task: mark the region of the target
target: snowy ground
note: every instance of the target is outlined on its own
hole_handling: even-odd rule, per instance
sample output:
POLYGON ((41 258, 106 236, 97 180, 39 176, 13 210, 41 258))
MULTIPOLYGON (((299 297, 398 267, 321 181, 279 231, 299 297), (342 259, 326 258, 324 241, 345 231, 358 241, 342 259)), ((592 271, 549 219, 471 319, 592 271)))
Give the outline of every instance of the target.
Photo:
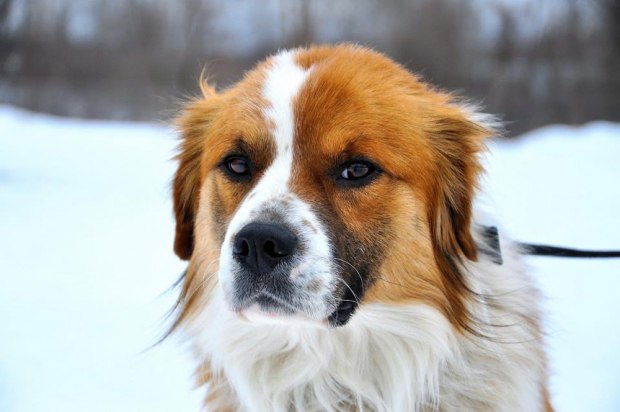
MULTIPOLYGON (((153 349, 148 349, 162 330, 162 318, 175 297, 166 291, 185 266, 171 253, 173 227, 168 183, 175 167, 170 158, 175 144, 172 133, 165 126, 69 120, 37 115, 7 107, 0 107, 0 318, 0 412, 87 411, 197 411, 202 393, 192 390, 190 361, 177 342, 167 342, 153 349)), ((534 132, 515 143, 491 143, 487 183, 494 195, 499 220, 517 239, 591 248, 620 248, 620 125, 596 122, 580 128, 552 126, 534 132)), ((552 364, 552 393, 559 411, 620 411, 620 260, 596 261, 532 258, 528 259, 547 296, 552 364)))

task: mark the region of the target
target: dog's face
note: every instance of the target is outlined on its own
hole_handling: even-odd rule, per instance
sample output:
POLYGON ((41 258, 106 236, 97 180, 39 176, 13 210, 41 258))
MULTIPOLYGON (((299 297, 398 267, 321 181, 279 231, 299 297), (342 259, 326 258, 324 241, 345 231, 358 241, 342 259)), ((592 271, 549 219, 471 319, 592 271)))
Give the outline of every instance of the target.
POLYGON ((459 272, 460 259, 476 259, 476 250, 470 232, 471 201, 479 165, 476 157, 483 138, 491 131, 472 119, 472 114, 452 103, 450 96, 433 91, 401 67, 378 54, 362 48, 341 46, 289 51, 265 60, 235 86, 219 94, 204 84, 204 97, 188 105, 178 124, 183 138, 174 188, 177 225, 175 252, 190 263, 181 298, 183 316, 199 311, 209 292, 221 288, 230 309, 252 322, 300 320, 335 326, 345 325, 359 304, 376 301, 393 304, 421 301, 441 309, 456 325, 467 325, 465 286, 459 272))

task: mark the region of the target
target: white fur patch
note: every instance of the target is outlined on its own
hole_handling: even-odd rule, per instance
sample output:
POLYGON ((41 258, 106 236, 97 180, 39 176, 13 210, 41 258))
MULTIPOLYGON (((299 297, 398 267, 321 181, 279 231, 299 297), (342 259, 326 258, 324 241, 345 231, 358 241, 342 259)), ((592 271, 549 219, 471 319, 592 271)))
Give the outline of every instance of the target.
MULTIPOLYGON (((311 281, 319 281, 322 286, 319 291, 306 299, 307 307, 302 316, 322 323, 336 307, 332 294, 336 281, 333 274, 331 245, 322 225, 309 204, 303 201, 290 190, 289 183, 293 167, 293 154, 295 131, 294 102, 309 72, 295 64, 293 52, 287 51, 273 57, 271 66, 266 73, 263 95, 268 104, 264 111, 264 116, 273 127, 270 131, 276 147, 276 152, 274 160, 240 206, 229 224, 221 250, 219 278, 226 292, 233 280, 235 263, 232 257, 232 239, 245 226, 254 221, 262 221, 275 212, 279 213, 287 225, 294 229, 305 250, 299 265, 291 271, 291 280, 297 280, 301 289, 311 281)), ((252 319, 261 319, 253 313, 248 317, 252 319)))
POLYGON ((242 411, 380 411, 543 411, 541 388, 545 385, 544 346, 538 331, 528 320, 539 315, 538 294, 515 249, 503 238, 504 265, 496 265, 483 256, 467 268, 468 282, 480 294, 480 301, 471 302, 471 308, 488 339, 456 332, 441 312, 423 304, 398 305, 362 304, 347 325, 333 329, 305 324, 292 325, 248 324, 226 309, 221 291, 217 289, 193 327, 196 347, 215 373, 225 378, 226 405, 242 411))
POLYGON ((354 405, 357 410, 400 411, 412 411, 426 403, 437 403, 439 394, 439 375, 442 367, 455 353, 456 341, 448 322, 439 312, 427 306, 398 307, 387 305, 369 305, 361 308, 346 327, 331 329, 304 324, 294 325, 250 325, 239 320, 234 314, 221 312, 221 296, 215 295, 208 309, 219 312, 200 325, 210 332, 204 339, 214 370, 225 374, 238 396, 243 410, 287 412, 293 404, 296 411, 322 411, 351 410, 349 406, 354 405))
POLYGON ((288 184, 292 169, 294 130, 295 121, 294 120, 293 103, 308 73, 294 63, 292 52, 286 52, 273 58, 272 67, 267 71, 263 94, 269 105, 264 111, 265 117, 274 125, 271 134, 276 144, 276 155, 272 164, 268 167, 263 176, 241 205, 230 223, 227 234, 227 240, 230 241, 230 234, 236 234, 252 217, 252 213, 258 211, 267 202, 281 199, 289 193, 288 184))

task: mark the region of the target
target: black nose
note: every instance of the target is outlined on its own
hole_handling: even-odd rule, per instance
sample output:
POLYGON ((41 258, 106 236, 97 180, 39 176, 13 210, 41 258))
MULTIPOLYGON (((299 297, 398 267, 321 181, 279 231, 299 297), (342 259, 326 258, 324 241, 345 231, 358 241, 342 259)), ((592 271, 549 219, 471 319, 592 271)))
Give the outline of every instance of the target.
POLYGON ((294 234, 284 226, 277 224, 255 223, 250 223, 241 230, 236 236, 233 243, 233 255, 240 264, 255 275, 263 275, 271 273, 277 264, 283 261, 293 253, 297 240, 294 234))

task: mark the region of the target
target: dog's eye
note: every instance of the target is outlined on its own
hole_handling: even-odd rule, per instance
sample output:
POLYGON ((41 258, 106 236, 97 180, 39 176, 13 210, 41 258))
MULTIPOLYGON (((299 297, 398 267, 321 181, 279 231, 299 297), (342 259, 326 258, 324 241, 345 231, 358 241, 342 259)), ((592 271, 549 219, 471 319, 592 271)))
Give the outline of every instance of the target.
POLYGON ((222 164, 224 171, 230 176, 234 178, 246 178, 250 177, 250 168, 248 159, 246 157, 239 155, 233 155, 225 158, 222 164))
POLYGON ((230 171, 236 174, 241 175, 248 173, 249 169, 246 159, 239 157, 234 157, 227 160, 227 165, 230 171))
POLYGON ((349 180, 354 179, 359 179, 364 177, 368 175, 372 170, 369 164, 357 162, 358 163, 352 163, 346 166, 341 173, 341 178, 349 180))
POLYGON ((339 184, 343 186, 348 186, 359 187, 371 182, 379 173, 379 169, 372 163, 364 160, 355 160, 346 164, 340 169, 339 174, 336 179, 339 184))

